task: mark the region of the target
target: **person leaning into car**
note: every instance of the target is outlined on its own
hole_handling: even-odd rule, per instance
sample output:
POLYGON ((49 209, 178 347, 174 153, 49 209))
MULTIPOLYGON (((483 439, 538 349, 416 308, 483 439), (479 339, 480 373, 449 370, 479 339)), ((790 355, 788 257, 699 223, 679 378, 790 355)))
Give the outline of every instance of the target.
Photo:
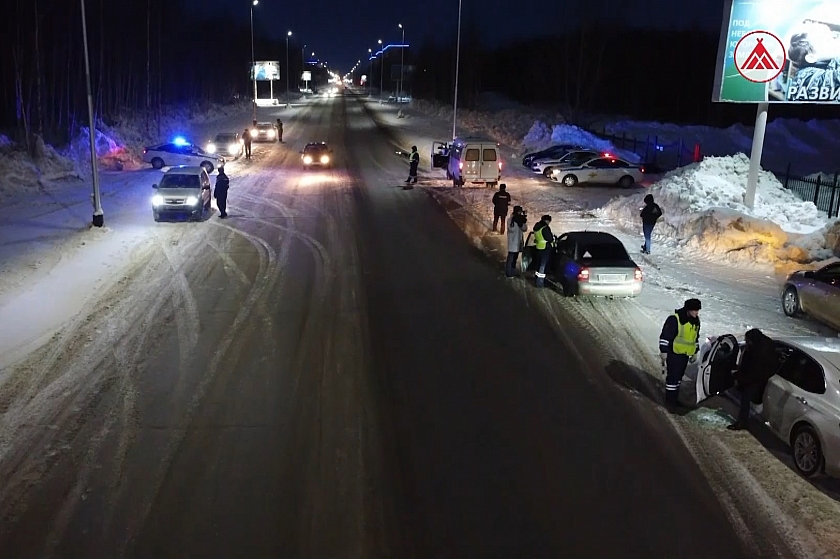
POLYGON ((773 341, 758 329, 750 329, 745 334, 745 348, 738 368, 734 376, 735 383, 740 392, 740 403, 738 420, 726 428, 734 431, 747 429, 751 403, 762 403, 763 394, 769 380, 776 372, 779 366, 779 361, 773 341))

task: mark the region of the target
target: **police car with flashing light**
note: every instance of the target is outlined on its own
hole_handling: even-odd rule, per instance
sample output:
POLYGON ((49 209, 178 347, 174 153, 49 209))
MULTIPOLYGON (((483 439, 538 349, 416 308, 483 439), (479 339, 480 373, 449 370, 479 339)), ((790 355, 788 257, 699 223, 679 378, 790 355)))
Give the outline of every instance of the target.
POLYGON ((225 160, 221 155, 209 153, 200 148, 189 143, 180 136, 169 143, 143 148, 143 161, 152 165, 153 168, 158 169, 169 166, 201 166, 208 174, 224 164, 225 160))
POLYGON ((572 167, 557 167, 552 170, 551 179, 568 187, 572 187, 582 184, 616 184, 624 188, 629 188, 643 180, 644 176, 644 167, 618 158, 608 153, 604 153, 578 166, 572 167))

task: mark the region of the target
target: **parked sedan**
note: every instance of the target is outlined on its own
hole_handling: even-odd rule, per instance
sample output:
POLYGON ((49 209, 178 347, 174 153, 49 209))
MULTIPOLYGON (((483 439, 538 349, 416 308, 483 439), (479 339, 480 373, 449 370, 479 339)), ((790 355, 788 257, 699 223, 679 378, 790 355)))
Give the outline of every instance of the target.
POLYGON ((782 289, 782 308, 787 316, 794 317, 805 313, 835 329, 840 331, 840 262, 833 262, 816 271, 796 271, 788 277, 782 289))
POLYGON ((143 152, 143 161, 151 164, 153 168, 158 169, 168 166, 201 166, 208 174, 218 167, 224 164, 225 160, 221 155, 208 153, 196 146, 178 141, 151 147, 146 147, 143 152))
POLYGON ((523 166, 530 168, 534 162, 540 159, 548 159, 560 157, 567 152, 573 150, 581 150, 585 147, 568 144, 563 144, 561 145, 555 145, 543 150, 526 154, 522 161, 523 166))
MULTIPOLYGON (((565 295, 624 297, 635 297, 641 293, 643 282, 642 271, 629 255, 620 240, 608 233, 589 231, 576 231, 562 234, 556 240, 546 271, 547 279, 552 283, 561 287, 565 295)), ((527 237, 522 257, 522 269, 537 271, 538 265, 532 232, 527 237)))
POLYGON ((209 154, 221 154, 235 159, 241 156, 244 151, 244 142, 238 133, 234 132, 218 133, 213 141, 208 143, 206 150, 209 154))
POLYGON ((644 175, 644 167, 626 161, 612 156, 607 153, 577 167, 565 168, 555 168, 552 172, 551 179, 569 187, 573 187, 579 184, 617 184, 624 188, 631 188, 635 183, 642 182, 644 175))
MULTIPOLYGON (((755 410, 779 439, 790 446, 795 467, 803 476, 810 477, 822 472, 840 479, 840 363, 840 339, 804 336, 773 339, 781 366, 770 379, 762 397, 760 409, 755 410)), ((700 368, 697 379, 698 400, 711 396, 732 386, 733 365, 738 364, 743 353, 743 343, 730 334, 707 340, 700 352, 700 368)))
POLYGON ((532 163, 531 168, 535 173, 541 174, 548 178, 552 177, 554 169, 575 168, 579 167, 600 156, 598 152, 590 150, 572 150, 558 157, 554 158, 539 159, 532 163))

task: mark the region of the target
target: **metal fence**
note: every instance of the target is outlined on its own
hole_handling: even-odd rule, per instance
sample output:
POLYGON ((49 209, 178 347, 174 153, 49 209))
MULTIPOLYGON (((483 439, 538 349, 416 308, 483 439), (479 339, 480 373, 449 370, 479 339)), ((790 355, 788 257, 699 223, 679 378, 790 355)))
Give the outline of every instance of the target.
POLYGON ((589 130, 589 132, 609 141, 617 148, 635 153, 640 157, 643 163, 653 171, 656 168, 666 171, 673 170, 701 159, 701 146, 697 144, 686 144, 682 138, 670 143, 665 143, 657 136, 636 137, 625 133, 619 135, 608 133, 605 128, 601 130, 589 130))
POLYGON ((827 213, 829 217, 840 217, 840 177, 837 172, 832 176, 820 174, 804 177, 792 175, 790 163, 785 172, 777 175, 785 188, 790 190, 803 200, 813 202, 818 209, 827 213))

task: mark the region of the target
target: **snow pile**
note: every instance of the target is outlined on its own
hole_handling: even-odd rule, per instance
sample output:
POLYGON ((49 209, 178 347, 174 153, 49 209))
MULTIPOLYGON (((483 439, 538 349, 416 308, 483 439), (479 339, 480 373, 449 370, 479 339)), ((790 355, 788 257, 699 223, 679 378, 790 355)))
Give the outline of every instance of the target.
POLYGON ((44 143, 41 137, 35 137, 34 158, 24 149, 3 137, 4 141, 0 143, 0 194, 9 195, 23 188, 34 188, 42 186, 51 181, 63 180, 69 178, 79 178, 79 172, 73 160, 61 154, 52 147, 44 143))
MULTIPOLYGON (((743 154, 724 157, 710 157, 667 174, 650 188, 649 192, 663 209, 664 215, 657 226, 656 233, 669 237, 685 245, 734 260, 770 263, 791 262, 804 263, 829 257, 833 249, 831 233, 838 228, 810 202, 804 202, 783 187, 772 173, 760 171, 755 206, 752 210, 743 205, 750 160, 743 154)), ((639 228, 639 212, 646 192, 613 200, 599 211, 604 217, 613 218, 628 226, 639 228)))
POLYGON ((564 124, 549 126, 541 121, 535 121, 522 141, 522 145, 531 150, 543 149, 551 145, 565 144, 576 145, 598 151, 612 153, 623 159, 633 162, 639 162, 640 156, 630 151, 619 149, 610 142, 574 125, 564 124))
MULTIPOLYGON (((138 169, 142 160, 111 136, 99 130, 95 130, 95 148, 100 169, 121 170, 128 168, 138 169)), ((85 176, 91 174, 90 163, 90 147, 89 128, 83 127, 65 150, 65 154, 76 162, 81 174, 85 176)))

